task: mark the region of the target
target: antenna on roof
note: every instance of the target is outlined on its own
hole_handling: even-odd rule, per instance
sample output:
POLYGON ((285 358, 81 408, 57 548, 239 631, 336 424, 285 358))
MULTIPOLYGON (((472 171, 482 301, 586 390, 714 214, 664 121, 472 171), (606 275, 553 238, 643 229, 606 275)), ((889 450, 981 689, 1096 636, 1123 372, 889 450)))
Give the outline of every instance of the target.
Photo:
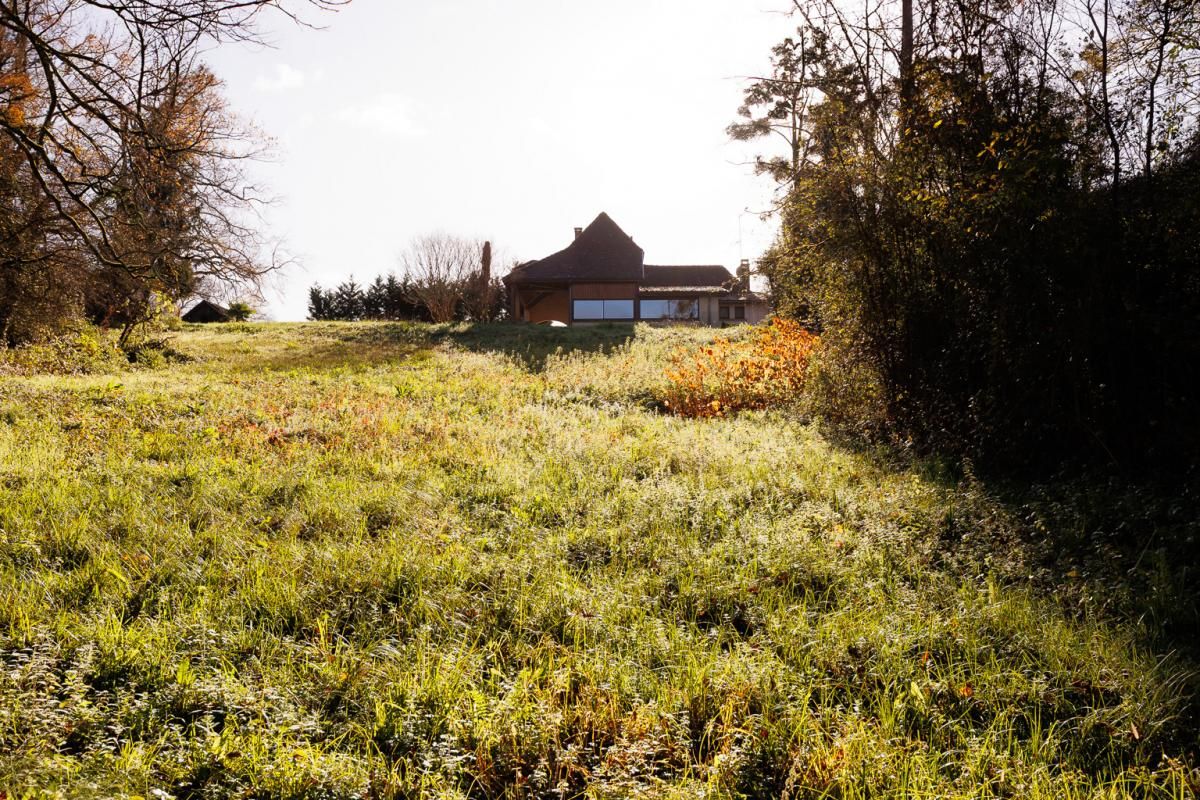
POLYGON ((742 220, 745 215, 751 213, 748 207, 746 207, 738 214, 738 238, 737 242, 739 259, 742 259, 744 254, 743 249, 743 229, 742 220))

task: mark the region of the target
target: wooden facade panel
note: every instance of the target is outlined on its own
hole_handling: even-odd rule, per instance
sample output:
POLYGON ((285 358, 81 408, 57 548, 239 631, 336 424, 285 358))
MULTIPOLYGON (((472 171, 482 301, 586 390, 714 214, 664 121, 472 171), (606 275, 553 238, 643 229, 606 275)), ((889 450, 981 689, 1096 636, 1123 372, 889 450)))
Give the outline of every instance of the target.
POLYGON ((575 283, 572 287, 572 295, 574 299, 584 300, 589 299, 595 300, 614 299, 634 299, 637 295, 638 287, 637 283, 575 283))
POLYGON ((525 306, 525 320, 535 323, 554 320, 564 322, 568 322, 570 318, 569 299, 569 292, 565 289, 551 292, 522 292, 522 301, 537 300, 533 304, 525 306))

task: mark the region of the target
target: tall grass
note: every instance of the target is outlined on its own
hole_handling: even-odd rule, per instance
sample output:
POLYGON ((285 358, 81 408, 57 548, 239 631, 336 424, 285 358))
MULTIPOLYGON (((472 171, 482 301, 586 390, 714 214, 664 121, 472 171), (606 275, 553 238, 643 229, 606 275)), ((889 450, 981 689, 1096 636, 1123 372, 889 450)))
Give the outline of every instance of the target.
POLYGON ((185 330, 172 344, 193 360, 147 369, 128 364, 102 374, 7 377, 0 386, 0 791, 10 797, 861 797, 1192 797, 1197 783, 1190 660, 1148 647, 1144 629, 1030 578, 1038 557, 1015 533, 1020 523, 982 488, 834 447, 816 429, 781 414, 756 412, 717 420, 685 420, 656 412, 670 352, 712 336, 700 329, 559 330, 348 324, 218 326, 185 330))

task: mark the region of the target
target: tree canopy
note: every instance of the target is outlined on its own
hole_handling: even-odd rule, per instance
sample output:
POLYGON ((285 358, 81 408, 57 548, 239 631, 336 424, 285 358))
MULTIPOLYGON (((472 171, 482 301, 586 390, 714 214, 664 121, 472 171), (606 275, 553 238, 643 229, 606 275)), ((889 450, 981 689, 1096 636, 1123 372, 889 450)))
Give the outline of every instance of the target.
POLYGON ((289 5, 272 0, 141 0, 113 3, 96 0, 13 0, 0 4, 0 206, 7 211, 0 233, 0 339, 7 343, 33 337, 85 313, 100 323, 121 325, 126 333, 162 303, 227 286, 252 288, 259 278, 282 262, 257 232, 256 210, 267 198, 247 178, 241 166, 262 150, 258 140, 226 109, 218 80, 200 60, 201 47, 213 42, 257 40, 260 16, 273 11, 295 18, 303 7, 329 10, 345 4, 346 0, 309 0, 289 5))
POLYGON ((908 72, 903 68, 903 2, 888 2, 857 13, 829 0, 796 0, 797 33, 773 50, 773 72, 750 83, 733 135, 747 139, 783 133, 788 149, 760 161, 781 187, 781 231, 760 267, 770 279, 779 309, 823 330, 822 394, 826 416, 915 444, 998 461, 1052 460, 1068 452, 1116 462, 1185 451, 1197 442, 1194 416, 1200 291, 1194 277, 1199 234, 1200 5, 1159 0, 920 3, 914 8, 908 72))

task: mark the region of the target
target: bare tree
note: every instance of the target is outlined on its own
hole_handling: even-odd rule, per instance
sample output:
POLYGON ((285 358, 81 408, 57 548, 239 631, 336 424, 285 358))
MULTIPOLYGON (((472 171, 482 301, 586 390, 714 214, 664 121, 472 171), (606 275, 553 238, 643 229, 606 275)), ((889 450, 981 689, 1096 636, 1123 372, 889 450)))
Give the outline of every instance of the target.
POLYGON ((442 233, 423 235, 413 240, 401 256, 401 266, 410 279, 413 298, 427 309, 434 322, 448 322, 456 318, 459 307, 464 301, 479 268, 483 242, 442 233))
MULTIPOLYGON (((200 47, 216 41, 258 41, 260 16, 271 9, 297 20, 297 8, 333 9, 349 2, 345 0, 225 0, 5 0, 0 3, 0 140, 25 177, 24 191, 47 209, 47 237, 80 253, 110 301, 108 311, 126 325, 153 293, 175 298, 207 283, 253 286, 264 273, 282 264, 259 236, 255 209, 267 199, 246 178, 241 164, 262 152, 251 132, 240 126, 221 101, 219 81, 198 62, 200 47)), ((11 272, 33 269, 42 260, 44 247, 0 251, 0 261, 11 272)))

